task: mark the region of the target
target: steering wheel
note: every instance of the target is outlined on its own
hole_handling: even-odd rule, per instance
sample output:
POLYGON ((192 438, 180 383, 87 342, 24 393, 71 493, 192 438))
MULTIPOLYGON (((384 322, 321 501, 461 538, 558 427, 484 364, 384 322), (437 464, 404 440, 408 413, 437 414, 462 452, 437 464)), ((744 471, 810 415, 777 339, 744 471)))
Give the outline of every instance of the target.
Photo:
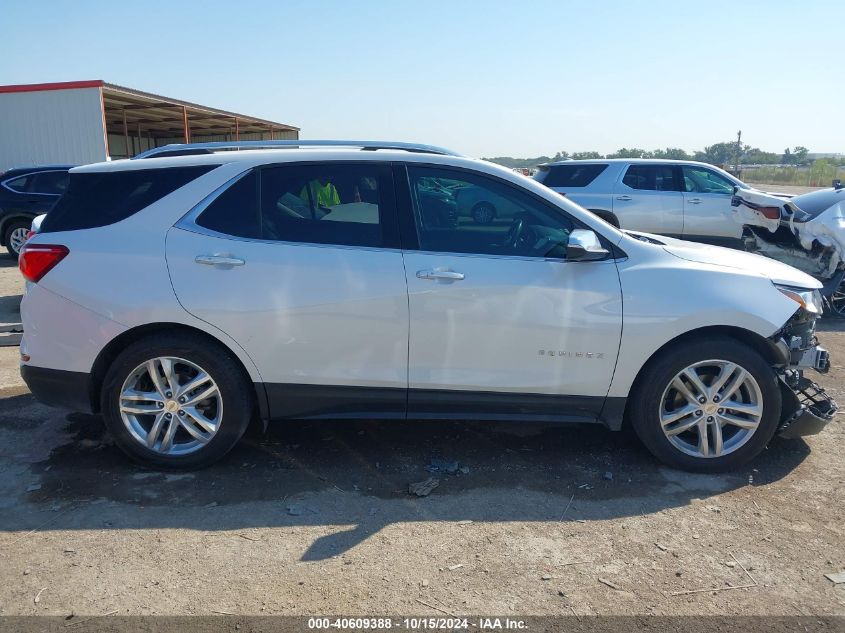
POLYGON ((504 245, 513 248, 517 248, 524 233, 525 229, 525 222, 523 218, 518 218, 513 221, 504 240, 504 245))

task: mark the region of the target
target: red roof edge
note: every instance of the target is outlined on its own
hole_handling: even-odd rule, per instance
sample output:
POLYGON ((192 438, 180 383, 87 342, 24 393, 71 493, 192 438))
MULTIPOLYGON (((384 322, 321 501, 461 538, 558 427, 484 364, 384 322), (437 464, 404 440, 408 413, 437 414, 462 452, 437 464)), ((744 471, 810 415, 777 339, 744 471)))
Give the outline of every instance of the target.
POLYGON ((104 84, 103 80, 89 80, 85 81, 77 81, 49 83, 31 84, 7 85, 0 85, 0 93, 7 93, 30 92, 56 90, 87 88, 100 87, 104 84))

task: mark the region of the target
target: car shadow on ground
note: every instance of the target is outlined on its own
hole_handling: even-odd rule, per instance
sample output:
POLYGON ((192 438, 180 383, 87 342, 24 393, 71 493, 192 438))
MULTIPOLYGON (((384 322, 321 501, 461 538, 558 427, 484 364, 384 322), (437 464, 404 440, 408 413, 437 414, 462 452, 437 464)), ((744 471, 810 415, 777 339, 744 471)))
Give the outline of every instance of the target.
POLYGON ((58 412, 38 404, 27 394, 0 399, 0 432, 6 444, 0 456, 19 467, 6 467, 0 478, 0 504, 9 509, 24 500, 39 512, 5 512, 0 515, 0 531, 40 530, 38 521, 50 521, 44 529, 184 528, 210 531, 303 525, 342 526, 340 531, 317 538, 301 559, 320 560, 342 553, 389 524, 411 521, 574 521, 587 522, 653 513, 689 504, 693 500, 751 485, 766 485, 787 475, 809 455, 805 442, 776 440, 750 467, 726 475, 694 475, 662 467, 628 433, 612 433, 599 426, 447 422, 328 421, 273 423, 265 434, 254 429, 226 458, 214 466, 192 473, 156 472, 134 465, 113 445, 99 417, 58 412), (409 494, 409 484, 430 478, 440 483, 423 499, 409 494))

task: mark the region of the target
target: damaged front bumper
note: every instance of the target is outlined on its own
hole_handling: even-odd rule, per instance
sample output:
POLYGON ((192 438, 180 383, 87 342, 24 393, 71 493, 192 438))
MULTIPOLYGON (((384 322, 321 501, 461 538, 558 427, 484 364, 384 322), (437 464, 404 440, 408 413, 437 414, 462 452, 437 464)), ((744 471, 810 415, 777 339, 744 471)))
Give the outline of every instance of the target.
POLYGON ((804 372, 811 369, 826 374, 830 368, 829 352, 819 344, 815 334, 815 316, 800 309, 773 340, 781 361, 776 367, 782 394, 782 409, 781 420, 777 431, 780 436, 788 439, 817 434, 832 420, 838 408, 834 399, 825 392, 824 388, 805 376, 804 372))
POLYGON ((833 418, 838 408, 836 402, 816 383, 805 377, 798 370, 790 370, 780 375, 781 389, 783 396, 782 420, 778 429, 778 435, 787 439, 791 439, 820 433, 833 418))

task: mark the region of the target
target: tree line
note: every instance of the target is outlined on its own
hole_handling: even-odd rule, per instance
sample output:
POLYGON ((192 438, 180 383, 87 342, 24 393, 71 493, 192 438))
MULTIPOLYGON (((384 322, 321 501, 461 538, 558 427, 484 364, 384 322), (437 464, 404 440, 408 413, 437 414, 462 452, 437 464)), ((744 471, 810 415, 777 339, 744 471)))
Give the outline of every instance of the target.
MULTIPOLYGON (((692 160, 718 165, 732 165, 738 160, 740 165, 787 165, 798 166, 807 164, 809 151, 805 146, 798 146, 785 149, 783 153, 769 152, 747 145, 738 146, 736 141, 715 143, 691 154, 680 148, 669 147, 664 149, 646 150, 638 148, 621 148, 613 153, 605 155, 595 151, 585 151, 575 152, 559 151, 553 156, 541 156, 533 158, 495 157, 485 159, 511 168, 532 167, 540 164, 568 159, 650 158, 663 159, 692 160)), ((845 164, 845 157, 839 161, 832 159, 827 160, 836 163, 845 164)))

